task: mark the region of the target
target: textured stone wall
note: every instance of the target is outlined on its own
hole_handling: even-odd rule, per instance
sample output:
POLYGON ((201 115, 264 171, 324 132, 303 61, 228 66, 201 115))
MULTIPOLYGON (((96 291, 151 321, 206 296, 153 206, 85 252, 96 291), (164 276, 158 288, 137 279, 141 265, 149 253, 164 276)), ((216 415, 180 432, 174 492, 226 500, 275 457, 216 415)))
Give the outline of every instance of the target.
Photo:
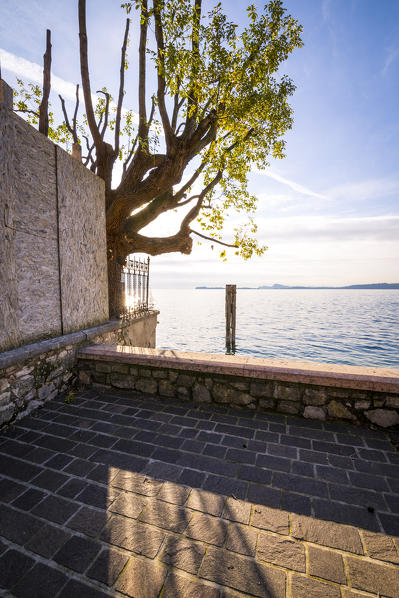
POLYGON ((325 420, 337 419, 355 423, 372 423, 379 426, 386 427, 399 424, 399 394, 369 391, 330 386, 326 387, 303 383, 288 383, 277 380, 262 380, 254 378, 205 373, 176 368, 148 367, 118 362, 116 358, 110 361, 88 359, 78 359, 80 382, 86 385, 98 385, 133 390, 161 397, 176 398, 183 401, 190 400, 202 403, 215 403, 225 406, 262 411, 269 410, 286 414, 299 415, 312 419, 325 420))
POLYGON ((39 340, 56 336, 106 321, 108 317, 108 303, 106 273, 105 206, 103 181, 33 128, 10 109, 10 88, 0 80, 0 252, 1 256, 0 279, 0 352, 39 340))
POLYGON ((76 356, 77 350, 88 343, 127 344, 144 347, 154 347, 158 312, 154 311, 144 315, 134 320, 122 322, 114 321, 106 324, 48 341, 44 341, 0 354, 0 426, 12 423, 15 419, 19 419, 59 394, 73 389, 77 379, 76 356))

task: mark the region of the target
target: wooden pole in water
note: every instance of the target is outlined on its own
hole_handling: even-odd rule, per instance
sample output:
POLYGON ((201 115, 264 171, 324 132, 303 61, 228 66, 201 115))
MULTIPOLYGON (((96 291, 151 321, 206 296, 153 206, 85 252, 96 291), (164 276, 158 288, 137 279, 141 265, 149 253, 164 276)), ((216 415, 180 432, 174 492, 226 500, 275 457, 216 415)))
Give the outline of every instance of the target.
POLYGON ((226 326, 226 348, 228 352, 235 352, 235 342, 236 320, 236 285, 226 285, 225 296, 225 304, 226 326))

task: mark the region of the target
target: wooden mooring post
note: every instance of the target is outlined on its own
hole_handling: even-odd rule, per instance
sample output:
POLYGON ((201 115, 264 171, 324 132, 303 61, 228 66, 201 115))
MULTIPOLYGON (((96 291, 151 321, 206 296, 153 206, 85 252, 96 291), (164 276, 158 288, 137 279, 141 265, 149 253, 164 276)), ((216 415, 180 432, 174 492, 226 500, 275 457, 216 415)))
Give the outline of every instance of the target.
POLYGON ((227 353, 235 353, 235 343, 236 321, 236 285, 226 285, 225 294, 225 305, 226 327, 226 347, 227 353))

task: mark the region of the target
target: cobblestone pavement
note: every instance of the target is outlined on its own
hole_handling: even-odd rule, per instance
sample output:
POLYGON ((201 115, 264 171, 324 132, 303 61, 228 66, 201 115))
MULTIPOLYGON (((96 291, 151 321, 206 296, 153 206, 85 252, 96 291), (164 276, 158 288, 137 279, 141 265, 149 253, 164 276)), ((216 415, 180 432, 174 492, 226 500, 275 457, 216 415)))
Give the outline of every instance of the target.
POLYGON ((399 470, 398 435, 341 424, 321 423, 295 418, 153 399, 121 392, 83 391, 71 405, 59 398, 0 434, 0 595, 24 597, 97 598, 108 596, 128 596, 136 598, 227 598, 250 596, 277 598, 358 598, 372 596, 399 598, 399 529, 399 470))

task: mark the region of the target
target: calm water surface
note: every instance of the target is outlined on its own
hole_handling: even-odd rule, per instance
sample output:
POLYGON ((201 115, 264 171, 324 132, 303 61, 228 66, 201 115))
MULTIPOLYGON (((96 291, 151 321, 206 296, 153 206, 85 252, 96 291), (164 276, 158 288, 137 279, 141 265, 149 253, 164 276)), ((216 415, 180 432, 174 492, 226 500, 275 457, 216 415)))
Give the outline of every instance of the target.
MULTIPOLYGON (((237 289, 237 315, 236 354, 273 358, 283 358, 345 364, 399 368, 399 291, 352 290, 243 290, 237 289)), ((152 296, 155 307, 160 310, 157 332, 157 348, 220 353, 225 353, 224 290, 165 290, 153 289, 152 296)))

